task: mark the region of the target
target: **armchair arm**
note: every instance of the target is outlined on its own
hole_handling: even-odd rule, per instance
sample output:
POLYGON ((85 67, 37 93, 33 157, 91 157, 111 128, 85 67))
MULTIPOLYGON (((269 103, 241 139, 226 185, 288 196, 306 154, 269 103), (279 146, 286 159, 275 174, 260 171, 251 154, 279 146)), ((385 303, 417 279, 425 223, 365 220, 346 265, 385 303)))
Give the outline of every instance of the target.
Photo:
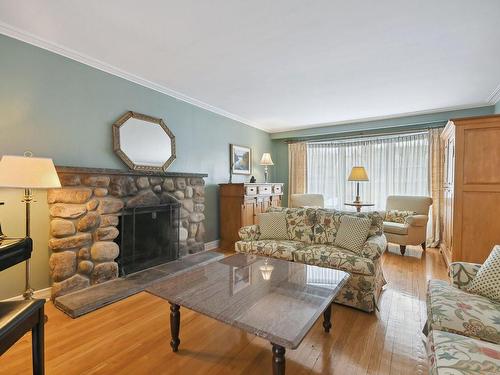
POLYGON ((363 247, 362 251, 360 255, 363 257, 368 258, 374 260, 378 258, 383 254, 387 247, 387 241, 385 235, 375 235, 368 237, 363 247))
POLYGON ((428 216, 426 215, 413 215, 406 218, 406 223, 411 226, 420 227, 426 226, 428 221, 428 216))
POLYGON ((471 281, 475 276, 482 264, 469 263, 465 262, 454 262, 450 264, 449 275, 451 279, 452 285, 460 289, 466 289, 471 281))
POLYGON ((260 230, 259 225, 252 225, 248 226, 245 226, 241 228, 240 228, 238 233, 241 240, 246 241, 251 241, 258 240, 260 236, 260 230))

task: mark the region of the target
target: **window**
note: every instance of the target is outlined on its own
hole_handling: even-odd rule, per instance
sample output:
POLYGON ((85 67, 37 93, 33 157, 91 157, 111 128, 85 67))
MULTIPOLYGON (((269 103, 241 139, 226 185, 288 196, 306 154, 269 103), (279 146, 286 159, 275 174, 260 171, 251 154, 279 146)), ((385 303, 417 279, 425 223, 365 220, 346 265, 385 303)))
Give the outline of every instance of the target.
POLYGON ((364 166, 369 178, 369 182, 360 182, 360 195, 363 202, 374 203, 376 209, 381 210, 385 209, 387 195, 429 195, 429 177, 428 173, 429 155, 429 145, 428 132, 415 134, 379 137, 364 139, 309 143, 307 147, 307 192, 323 194, 327 208, 345 209, 344 203, 354 201, 356 193, 356 182, 347 181, 352 167, 357 165, 364 166))

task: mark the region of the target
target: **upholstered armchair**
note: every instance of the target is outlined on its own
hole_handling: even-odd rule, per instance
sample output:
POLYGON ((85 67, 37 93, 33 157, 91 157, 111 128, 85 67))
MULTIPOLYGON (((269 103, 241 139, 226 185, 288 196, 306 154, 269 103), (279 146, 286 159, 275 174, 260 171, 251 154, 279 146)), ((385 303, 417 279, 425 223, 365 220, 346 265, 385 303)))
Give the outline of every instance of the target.
POLYGON ((290 207, 293 208, 305 207, 318 208, 324 208, 324 200, 323 195, 319 194, 291 194, 290 199, 290 207))
POLYGON ((388 196, 386 203, 386 214, 393 210, 414 212, 414 214, 407 216, 400 222, 387 221, 387 215, 383 225, 384 233, 388 242, 400 245, 401 254, 404 255, 406 250, 406 245, 421 245, 424 252, 426 248, 426 234, 429 211, 432 201, 432 197, 420 196, 388 196))

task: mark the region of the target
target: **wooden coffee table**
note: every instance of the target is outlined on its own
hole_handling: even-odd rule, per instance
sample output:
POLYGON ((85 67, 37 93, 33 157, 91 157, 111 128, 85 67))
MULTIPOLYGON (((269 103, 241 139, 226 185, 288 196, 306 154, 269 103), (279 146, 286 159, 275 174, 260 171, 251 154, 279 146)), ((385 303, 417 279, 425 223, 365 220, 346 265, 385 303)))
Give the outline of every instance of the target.
POLYGON ((171 348, 177 353, 180 342, 180 305, 267 340, 271 343, 273 356, 272 360, 273 374, 285 374, 285 350, 297 348, 322 313, 324 318, 323 324, 324 330, 328 333, 331 327, 331 306, 334 299, 350 276, 347 272, 274 259, 243 254, 237 254, 218 261, 200 266, 173 277, 156 282, 145 290, 170 302, 171 348))

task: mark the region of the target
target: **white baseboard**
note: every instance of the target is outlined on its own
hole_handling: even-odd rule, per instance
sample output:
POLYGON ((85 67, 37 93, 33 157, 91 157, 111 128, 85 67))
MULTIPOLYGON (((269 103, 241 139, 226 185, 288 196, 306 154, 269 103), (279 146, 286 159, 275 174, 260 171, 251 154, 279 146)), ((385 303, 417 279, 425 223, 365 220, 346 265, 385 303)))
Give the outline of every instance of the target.
POLYGON ((207 242, 205 244, 205 250, 211 250, 219 248, 220 240, 213 240, 215 241, 207 242))
MULTIPOLYGON (((34 293, 33 297, 37 299, 43 299, 47 300, 50 299, 51 293, 51 287, 48 287, 46 288, 34 291, 34 293)), ((3 301, 9 301, 20 300, 24 299, 22 295, 19 295, 5 300, 3 301)))

